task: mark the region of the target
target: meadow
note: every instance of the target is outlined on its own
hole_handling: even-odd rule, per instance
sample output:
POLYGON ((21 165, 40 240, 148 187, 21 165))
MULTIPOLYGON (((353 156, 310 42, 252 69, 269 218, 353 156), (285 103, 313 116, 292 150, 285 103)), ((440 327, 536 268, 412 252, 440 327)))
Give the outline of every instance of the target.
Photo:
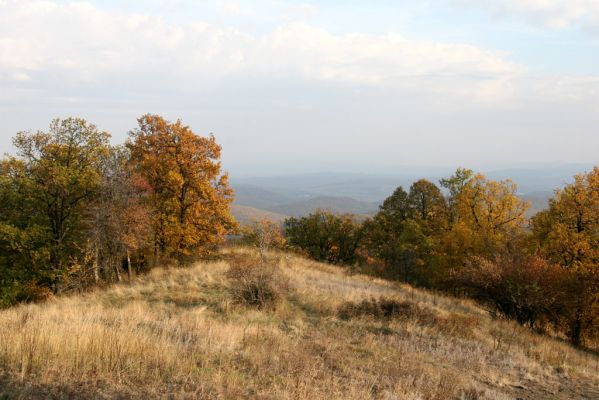
POLYGON ((223 248, 215 260, 199 262, 189 268, 157 268, 126 282, 80 294, 57 296, 43 303, 22 305, 0 311, 0 399, 62 398, 283 399, 599 399, 599 357, 563 342, 534 332, 511 321, 495 318, 469 300, 446 297, 398 283, 355 274, 347 269, 319 263, 288 253, 268 252, 267 261, 286 282, 275 303, 261 308, 237 302, 229 273, 231 264, 256 257, 255 250, 240 247, 223 248))

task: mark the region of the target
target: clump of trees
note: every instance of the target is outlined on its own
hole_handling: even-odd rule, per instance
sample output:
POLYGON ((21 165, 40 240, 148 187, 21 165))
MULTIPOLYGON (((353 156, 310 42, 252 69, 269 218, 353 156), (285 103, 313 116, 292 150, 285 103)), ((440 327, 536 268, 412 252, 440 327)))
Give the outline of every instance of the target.
POLYGON ((129 141, 123 146, 111 146, 109 135, 81 118, 55 119, 46 132, 18 132, 13 141, 18 154, 2 158, 0 164, 0 306, 42 298, 67 289, 80 288, 99 282, 121 281, 123 271, 131 277, 134 269, 142 269, 168 258, 182 262, 192 256, 204 254, 236 226, 228 209, 233 193, 220 169, 220 148, 213 137, 200 137, 179 121, 171 123, 156 115, 145 115, 138 120, 139 127, 131 132, 129 141))
POLYGON ((353 264, 357 258, 356 250, 359 244, 360 234, 359 225, 351 215, 339 215, 318 209, 315 213, 305 217, 287 219, 284 224, 285 233, 289 245, 302 251, 314 259, 335 264, 353 264))
POLYGON ((362 226, 360 246, 362 258, 369 262, 382 263, 387 276, 417 285, 422 285, 432 279, 430 271, 441 262, 436 248, 446 227, 447 222, 448 208, 445 200, 439 188, 432 183, 425 180, 419 180, 412 185, 408 194, 402 187, 398 187, 391 196, 386 199, 381 206, 379 212, 371 219, 366 221, 362 226))
POLYGON ((321 211, 303 218, 287 220, 285 224, 289 244, 304 251, 315 259, 350 265, 360 264, 365 270, 420 286, 469 295, 490 306, 492 311, 538 329, 551 328, 568 336, 574 344, 580 345, 599 334, 599 166, 589 173, 576 176, 573 183, 556 192, 547 209, 528 220, 525 215, 529 205, 517 195, 517 186, 509 180, 495 181, 467 169, 458 169, 453 176, 441 180, 438 186, 426 180, 416 181, 407 192, 400 186, 382 204, 377 214, 362 224, 357 224, 350 215, 339 216, 321 211))

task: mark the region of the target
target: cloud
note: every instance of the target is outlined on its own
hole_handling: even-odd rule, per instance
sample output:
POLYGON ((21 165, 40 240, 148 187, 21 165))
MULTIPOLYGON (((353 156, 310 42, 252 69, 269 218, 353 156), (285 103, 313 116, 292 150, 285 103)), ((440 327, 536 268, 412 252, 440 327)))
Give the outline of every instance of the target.
POLYGON ((220 4, 223 11, 227 14, 232 15, 238 15, 240 14, 242 10, 240 4, 235 2, 230 1, 226 1, 220 4))
POLYGON ((30 76, 28 74, 21 72, 14 72, 11 76, 12 80, 26 82, 31 80, 30 76))
MULTIPOLYGON (((103 86, 107 91, 119 89, 109 85, 125 85, 130 91, 161 90, 191 90, 213 82, 232 79, 283 80, 301 80, 342 85, 395 88, 463 96, 492 102, 509 96, 512 90, 511 82, 526 71, 524 67, 507 60, 505 54, 461 43, 442 43, 410 39, 398 34, 338 34, 301 22, 284 22, 277 28, 265 33, 257 34, 237 28, 199 22, 176 24, 161 17, 130 13, 103 11, 89 3, 77 2, 64 4, 51 1, 9 0, 0 3, 0 80, 22 81, 49 90, 70 90, 69 96, 76 96, 76 89, 103 86)), ((237 3, 223 2, 223 6, 229 12, 242 12, 237 3)), ((315 12, 309 5, 300 5, 297 13, 315 12)))
POLYGON ((599 33, 599 1, 595 0, 487 0, 483 1, 475 0, 455 0, 459 4, 474 7, 485 8, 494 15, 499 16, 518 16, 525 19, 532 24, 559 29, 580 26, 587 30, 599 33))

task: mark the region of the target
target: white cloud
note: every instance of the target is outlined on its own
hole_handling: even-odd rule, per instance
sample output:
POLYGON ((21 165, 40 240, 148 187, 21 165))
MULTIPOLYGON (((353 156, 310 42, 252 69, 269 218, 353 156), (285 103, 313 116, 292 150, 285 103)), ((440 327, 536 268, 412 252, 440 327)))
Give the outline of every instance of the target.
MULTIPOLYGON (((400 34, 332 33, 339 26, 316 27, 310 16, 318 12, 313 6, 279 0, 147 0, 128 0, 90 3, 55 0, 0 0, 0 112, 3 118, 0 150, 9 149, 9 137, 18 130, 44 128, 52 117, 74 115, 85 117, 114 133, 119 142, 141 113, 157 112, 172 120, 180 117, 201 133, 214 131, 225 150, 226 159, 241 163, 267 163, 309 165, 314 168, 332 163, 451 164, 560 160, 572 161, 595 160, 598 141, 595 128, 599 123, 599 78, 595 76, 546 76, 513 62, 507 54, 464 43, 418 40, 400 34)), ((581 24, 589 18, 551 10, 570 24, 581 24)), ((535 9, 491 7, 494 13, 532 13, 535 9)), ((541 18, 535 23, 550 24, 541 18)))
MULTIPOLYGON (((512 79, 525 72, 525 68, 507 60, 504 54, 461 43, 441 43, 409 39, 397 34, 374 35, 358 33, 337 35, 304 23, 288 22, 265 34, 250 33, 234 28, 197 22, 181 25, 170 23, 159 17, 103 11, 88 3, 75 2, 64 5, 50 1, 21 0, 0 3, 0 78, 28 77, 35 82, 50 77, 74 87, 79 83, 105 84, 112 79, 124 80, 131 90, 142 90, 150 84, 154 87, 164 85, 186 88, 221 79, 238 78, 324 81, 338 84, 404 88, 452 95, 473 97, 485 101, 494 101, 510 95, 512 79)), ((236 3, 226 2, 230 11, 240 11, 236 3)), ((312 10, 306 5, 301 5, 303 12, 312 10)))
POLYGON ((538 86, 537 91, 542 96, 549 99, 559 99, 565 102, 574 103, 586 102, 597 111, 599 111, 599 76, 562 76, 541 82, 538 86))
POLYGON ((565 28, 578 25, 590 30, 599 30, 599 0, 487 0, 483 1, 477 0, 456 0, 459 4, 486 8, 493 14, 499 16, 509 16, 514 15, 522 17, 533 24, 545 26, 552 28, 565 28))
POLYGON ((26 82, 31 80, 30 76, 28 74, 21 72, 14 72, 11 76, 12 80, 17 81, 26 82))
POLYGON ((227 14, 232 15, 238 15, 240 14, 242 10, 240 4, 235 2, 230 1, 226 1, 221 3, 222 10, 227 14))

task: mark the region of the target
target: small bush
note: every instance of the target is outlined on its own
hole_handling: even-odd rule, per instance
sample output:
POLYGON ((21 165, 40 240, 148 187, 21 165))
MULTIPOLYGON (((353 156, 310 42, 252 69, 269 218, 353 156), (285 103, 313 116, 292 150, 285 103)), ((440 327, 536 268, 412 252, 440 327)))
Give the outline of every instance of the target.
POLYGON ((478 327, 478 319, 474 317, 459 315, 461 314, 452 313, 445 317, 440 318, 436 321, 436 325, 439 331, 440 332, 447 336, 459 337, 462 338, 473 339, 475 336, 474 330, 478 327))
POLYGON ((353 302, 346 302, 339 306, 338 311, 338 316, 342 319, 349 319, 364 316, 368 316, 379 319, 403 318, 414 319, 425 322, 430 322, 436 319, 434 314, 412 302, 383 298, 378 299, 372 298, 357 303, 353 302))
POLYGON ((230 282, 230 288, 233 298, 236 303, 260 309, 269 308, 274 308, 281 298, 284 292, 288 291, 288 285, 286 281, 282 276, 279 270, 278 266, 261 261, 247 254, 243 259, 233 259, 226 275, 230 282))

